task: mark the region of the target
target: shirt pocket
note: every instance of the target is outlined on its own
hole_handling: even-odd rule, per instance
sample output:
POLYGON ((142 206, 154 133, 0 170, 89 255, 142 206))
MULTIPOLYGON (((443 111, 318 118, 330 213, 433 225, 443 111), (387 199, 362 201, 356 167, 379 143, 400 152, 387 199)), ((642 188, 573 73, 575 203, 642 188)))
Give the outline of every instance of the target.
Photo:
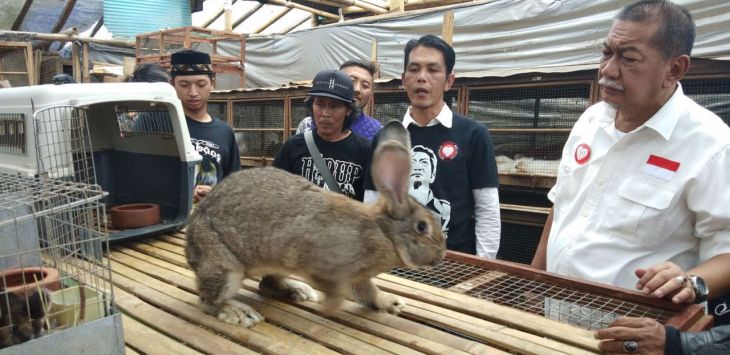
POLYGON ((677 192, 652 182, 632 179, 628 179, 619 186, 617 198, 611 212, 605 222, 605 228, 609 233, 618 235, 636 244, 649 247, 656 245, 666 239, 664 228, 670 206, 677 192))

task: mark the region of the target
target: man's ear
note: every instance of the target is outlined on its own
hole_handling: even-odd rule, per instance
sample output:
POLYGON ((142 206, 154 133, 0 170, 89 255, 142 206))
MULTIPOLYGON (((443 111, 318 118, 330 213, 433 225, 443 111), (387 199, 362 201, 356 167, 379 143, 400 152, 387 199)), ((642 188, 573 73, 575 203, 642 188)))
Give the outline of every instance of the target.
POLYGON ((455 80, 455 74, 452 70, 452 72, 448 74, 444 91, 448 91, 453 85, 455 80))
POLYGON ((665 82, 665 87, 673 87, 678 81, 682 80, 688 71, 690 67, 690 63, 691 61, 689 55, 681 55, 670 59, 668 73, 667 71, 665 82))

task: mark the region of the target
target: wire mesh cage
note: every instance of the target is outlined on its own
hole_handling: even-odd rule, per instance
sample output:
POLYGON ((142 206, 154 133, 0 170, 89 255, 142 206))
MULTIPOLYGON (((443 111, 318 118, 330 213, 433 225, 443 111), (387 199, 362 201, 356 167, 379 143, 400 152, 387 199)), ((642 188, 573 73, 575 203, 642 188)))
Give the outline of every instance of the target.
POLYGON ((102 252, 108 245, 108 235, 104 226, 105 207, 101 200, 105 195, 99 186, 43 177, 32 178, 0 173, 0 348, 18 344, 48 334, 59 332, 112 314, 111 265, 102 252))
POLYGON ((290 100, 290 134, 294 135, 299 125, 304 118, 310 116, 305 102, 305 97, 291 97, 290 100))
POLYGON ((27 86, 32 84, 31 62, 32 56, 30 43, 10 42, 6 42, 0 41, 0 80, 7 80, 12 87, 27 86))
POLYGON ((534 256, 537 246, 539 243, 543 227, 526 224, 504 221, 503 219, 501 226, 500 247, 497 256, 498 259, 525 264, 530 264, 534 256))
POLYGON ((285 128, 285 100, 279 100, 242 101, 233 103, 233 125, 239 147, 241 157, 262 157, 273 158, 279 150, 283 144, 283 139, 285 128))
MULTIPOLYGON (((402 91, 396 92, 375 92, 373 117, 384 124, 392 120, 396 120, 401 121, 410 106, 410 102, 406 93, 402 91)), ((444 100, 453 112, 457 112, 459 99, 457 90, 453 89, 448 91, 444 95, 444 100)))
POLYGON ((569 282, 559 282, 557 276, 542 280, 512 272, 508 269, 501 269, 498 263, 492 263, 494 267, 485 266, 490 262, 483 261, 483 265, 473 264, 448 256, 443 262, 435 267, 424 269, 394 269, 390 274, 425 284, 453 291, 531 313, 586 329, 598 329, 607 327, 612 321, 621 316, 647 317, 666 324, 681 312, 676 308, 668 308, 613 296, 609 292, 603 293, 585 290, 571 286, 569 282))
POLYGON ((686 79, 682 81, 683 90, 686 95, 702 106, 718 115, 726 124, 730 125, 730 77, 721 78, 706 78, 686 79))
POLYGON ((512 174, 556 176, 558 164, 563 146, 573 125, 590 104, 591 82, 569 84, 556 84, 548 86, 522 86, 479 88, 469 90, 468 115, 489 128, 493 141, 498 168, 500 174, 512 174))

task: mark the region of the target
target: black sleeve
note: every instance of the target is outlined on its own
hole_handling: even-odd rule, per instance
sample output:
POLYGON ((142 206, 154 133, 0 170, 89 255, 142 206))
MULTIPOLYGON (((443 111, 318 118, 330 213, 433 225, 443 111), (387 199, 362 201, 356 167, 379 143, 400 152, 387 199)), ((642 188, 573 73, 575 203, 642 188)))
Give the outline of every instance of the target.
POLYGON ((681 339, 679 334, 679 330, 671 326, 665 326, 665 346, 664 351, 665 355, 682 355, 682 350, 681 339))
POLYGON ((241 168, 240 154, 238 144, 235 137, 235 133, 231 129, 230 133, 231 139, 231 145, 230 149, 231 153, 231 160, 228 174, 235 172, 240 170, 241 168))
POLYGON ((370 190, 375 191, 376 189, 373 182, 371 175, 371 167, 373 160, 373 154, 378 143, 380 135, 381 129, 375 136, 370 144, 370 148, 368 153, 367 166, 365 171, 364 182, 364 190, 370 190))
POLYGON ((485 127, 478 123, 470 141, 471 149, 468 165, 468 169, 470 189, 477 189, 491 187, 498 187, 499 183, 497 169, 491 137, 485 127))

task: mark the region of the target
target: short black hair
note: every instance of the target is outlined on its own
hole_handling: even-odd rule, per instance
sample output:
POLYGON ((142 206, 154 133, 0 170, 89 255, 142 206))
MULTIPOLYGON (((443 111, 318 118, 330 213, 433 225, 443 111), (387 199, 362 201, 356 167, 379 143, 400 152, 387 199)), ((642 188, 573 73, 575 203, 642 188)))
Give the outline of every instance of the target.
POLYGON ((656 21, 659 24, 653 39, 653 45, 660 50, 665 59, 681 55, 690 55, 694 44, 696 28, 690 12, 684 7, 665 0, 640 0, 623 7, 615 17, 615 20, 627 21, 644 23, 656 21))
POLYGON ((410 52, 415 48, 420 46, 432 48, 440 51, 443 55, 446 68, 446 74, 452 74, 455 63, 455 53, 453 47, 442 39, 434 35, 429 34, 421 37, 418 40, 414 39, 408 41, 404 50, 404 71, 407 70, 410 52))
POLYGON ((348 67, 354 66, 359 67, 366 70, 370 73, 373 78, 375 78, 375 75, 379 70, 377 66, 374 62, 362 60, 347 60, 340 65, 339 69, 340 71, 348 67))
POLYGON ((136 66, 132 75, 127 81, 130 82, 150 82, 148 83, 157 82, 170 82, 171 77, 159 64, 155 63, 141 63, 136 66))
MULTIPOLYGON (((348 103, 344 101, 340 101, 344 104, 348 106, 351 111, 350 115, 346 116, 343 125, 343 131, 350 128, 355 119, 360 113, 360 109, 354 100, 352 102, 348 103)), ((308 115, 311 117, 314 123, 313 106, 313 101, 318 96, 308 96, 304 101, 307 108, 308 115)))

